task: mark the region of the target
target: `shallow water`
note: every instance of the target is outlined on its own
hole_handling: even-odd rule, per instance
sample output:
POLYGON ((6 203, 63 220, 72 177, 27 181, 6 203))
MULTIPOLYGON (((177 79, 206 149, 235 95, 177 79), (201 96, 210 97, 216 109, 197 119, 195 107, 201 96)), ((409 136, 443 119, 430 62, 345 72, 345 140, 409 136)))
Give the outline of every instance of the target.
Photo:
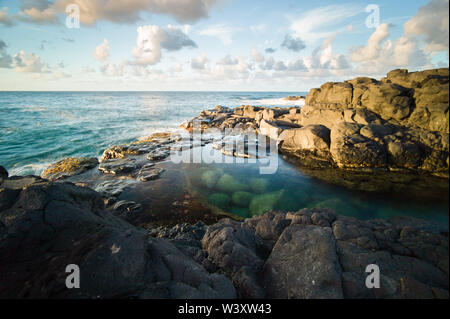
POLYGON ((183 122, 197 115, 203 110, 212 108, 218 105, 236 107, 245 104, 269 105, 273 106, 298 105, 299 101, 286 101, 281 98, 291 95, 306 94, 301 92, 0 92, 0 163, 14 175, 39 174, 51 163, 66 157, 75 156, 98 156, 109 146, 132 141, 159 131, 173 131, 183 122))
POLYGON ((278 155, 270 155, 278 157, 278 171, 274 174, 260 174, 260 163, 249 163, 247 159, 244 164, 186 164, 186 169, 189 181, 188 185, 196 196, 213 207, 243 217, 248 217, 261 214, 271 210, 288 212, 306 208, 320 207, 334 209, 337 213, 362 219, 388 218, 396 216, 409 216, 434 221, 448 226, 449 220, 448 212, 449 206, 448 183, 440 179, 433 179, 432 183, 437 182, 435 188, 428 186, 426 190, 419 187, 410 190, 406 184, 404 189, 395 192, 388 188, 390 178, 395 183, 396 174, 385 174, 386 189, 375 192, 362 191, 328 183, 304 173, 278 155))

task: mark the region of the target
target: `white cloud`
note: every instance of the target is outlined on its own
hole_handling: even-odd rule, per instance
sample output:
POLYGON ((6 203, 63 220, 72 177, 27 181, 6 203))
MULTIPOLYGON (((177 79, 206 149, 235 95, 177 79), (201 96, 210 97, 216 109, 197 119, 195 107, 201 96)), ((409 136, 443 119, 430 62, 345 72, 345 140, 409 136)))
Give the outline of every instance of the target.
POLYGON ((427 4, 419 8, 418 11, 413 18, 406 22, 404 26, 404 31, 406 36, 416 35, 423 36, 427 45, 426 49, 429 51, 449 51, 449 0, 430 0, 427 4))
POLYGON ((252 48, 251 54, 253 59, 256 63, 262 63, 265 59, 263 55, 255 48, 252 48))
POLYGON ((420 47, 415 38, 403 36, 394 41, 389 39, 389 24, 380 24, 369 38, 366 45, 358 47, 352 50, 352 61, 357 62, 357 71, 366 74, 382 75, 394 68, 403 68, 414 69, 431 68, 430 58, 420 47))
POLYGON ((203 70, 207 69, 208 64, 209 60, 207 58, 205 53, 202 54, 202 55, 198 57, 191 60, 191 68, 197 70, 203 70))
POLYGON ((136 64, 147 65, 153 65, 160 62, 162 54, 161 50, 165 49, 168 51, 174 51, 182 49, 184 47, 198 47, 182 30, 170 25, 165 29, 155 25, 148 25, 146 26, 142 26, 137 29, 138 34, 136 46, 132 52, 135 58, 136 64))
POLYGON ((26 73, 49 73, 50 71, 48 65, 40 61, 40 57, 32 53, 25 53, 23 50, 13 56, 13 66, 16 71, 26 73))
MULTIPOLYGON (((80 9, 80 17, 81 23, 88 25, 92 25, 99 21, 108 21, 116 23, 133 23, 139 20, 141 13, 147 13, 162 14, 172 16, 178 21, 191 23, 207 17, 211 8, 220 0, 130 0, 116 1, 94 0, 56 0, 54 3, 38 1, 30 2, 18 15, 12 16, 6 16, 10 19, 15 19, 37 23, 54 23, 58 22, 60 16, 64 16, 66 7, 70 4, 78 5, 80 9)), ((0 21, 6 21, 4 16, 0 21)))
POLYGON ((4 7, 0 8, 0 24, 2 24, 5 26, 10 27, 14 25, 14 22, 12 17, 8 15, 8 9, 7 7, 4 7))
POLYGON ((333 5, 321 7, 304 12, 301 16, 293 21, 290 27, 296 37, 308 42, 312 43, 316 41, 330 36, 337 31, 338 27, 337 25, 347 19, 364 12, 364 8, 363 6, 346 3, 346 4, 333 5))
POLYGON ((108 42, 106 38, 105 38, 101 44, 95 48, 94 53, 93 51, 93 56, 96 60, 100 61, 104 61, 109 57, 110 47, 108 42))
POLYGON ((100 67, 100 72, 104 75, 110 77, 119 77, 124 75, 124 71, 125 65, 123 64, 115 65, 117 64, 108 63, 100 67))
POLYGON ((236 29, 225 24, 218 24, 209 27, 198 32, 199 35, 215 37, 219 38, 225 45, 231 45, 232 43, 232 38, 233 34, 236 30, 236 29))
POLYGON ((228 54, 228 55, 220 60, 217 64, 222 65, 235 65, 239 63, 238 59, 233 57, 232 56, 228 54))

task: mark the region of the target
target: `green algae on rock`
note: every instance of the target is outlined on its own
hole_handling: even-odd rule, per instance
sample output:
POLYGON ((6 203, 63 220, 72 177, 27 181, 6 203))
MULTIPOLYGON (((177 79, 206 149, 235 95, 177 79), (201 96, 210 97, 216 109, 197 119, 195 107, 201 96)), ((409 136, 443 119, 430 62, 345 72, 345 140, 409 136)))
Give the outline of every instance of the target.
POLYGON ((249 183, 251 190, 255 193, 259 194, 264 193, 267 189, 268 185, 268 181, 266 179, 260 178, 251 178, 249 181, 249 183))
POLYGON ((218 190, 228 193, 232 193, 240 191, 245 191, 249 190, 247 185, 240 182, 231 175, 226 173, 225 174, 221 176, 216 185, 218 190))
POLYGON ((240 191, 238 192, 233 193, 232 198, 232 203, 240 207, 248 207, 251 201, 253 196, 251 193, 247 192, 240 191))
POLYGON ((249 207, 252 214, 256 215, 260 215, 270 211, 273 210, 276 204, 282 196, 284 192, 284 189, 274 192, 257 195, 253 198, 251 202, 249 207))
POLYGON ((57 162, 49 166, 41 175, 41 177, 50 180, 56 180, 75 175, 81 174, 81 173, 94 167, 98 164, 98 160, 95 158, 89 158, 83 157, 79 158, 71 157, 72 158, 67 158, 57 162))
POLYGON ((215 193, 210 196, 209 195, 208 202, 211 204, 217 207, 225 210, 229 208, 231 200, 229 196, 227 194, 221 193, 215 193))

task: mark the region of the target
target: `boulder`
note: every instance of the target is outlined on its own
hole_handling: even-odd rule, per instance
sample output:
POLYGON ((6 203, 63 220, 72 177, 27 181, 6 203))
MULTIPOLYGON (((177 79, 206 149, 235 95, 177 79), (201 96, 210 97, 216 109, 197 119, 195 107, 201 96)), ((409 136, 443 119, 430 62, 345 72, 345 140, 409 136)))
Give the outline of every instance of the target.
POLYGON ((97 166, 98 162, 97 158, 84 158, 86 157, 77 158, 71 157, 73 158, 67 158, 57 162, 49 166, 41 175, 41 177, 49 180, 53 181, 61 179, 80 174, 84 172, 97 166))
POLYGON ((341 278, 342 269, 341 269, 335 247, 336 243, 330 228, 308 225, 295 224, 286 228, 279 238, 269 257, 264 266, 264 280, 268 298, 297 299, 311 299, 321 298, 330 299, 343 298, 341 278))
POLYGON ((234 204, 241 207, 248 207, 250 203, 253 196, 251 193, 247 192, 234 192, 232 196, 232 200, 233 204, 234 204))
POLYGON ((260 215, 272 210, 273 210, 276 204, 280 199, 284 193, 284 189, 278 191, 256 195, 251 200, 249 208, 251 213, 254 214, 260 215))
POLYGON ((249 183, 250 188, 253 193, 260 194, 266 192, 268 185, 269 184, 267 179, 261 178, 250 178, 249 183))
POLYGON ((301 128, 286 130, 279 136, 278 143, 281 144, 281 150, 287 150, 292 152, 299 151, 307 151, 320 156, 326 156, 329 154, 330 138, 330 130, 326 127, 322 125, 309 125, 301 128))
POLYGON ((0 178, 7 178, 9 175, 7 170, 2 166, 0 166, 0 178))
POLYGON ((205 235, 202 240, 202 246, 208 256, 208 260, 224 272, 231 278, 240 298, 265 298, 265 293, 259 279, 262 268, 264 264, 261 253, 264 249, 264 243, 250 230, 245 228, 244 224, 227 219, 222 219, 216 224, 208 227, 205 235))
POLYGON ((231 200, 229 195, 222 193, 214 193, 208 197, 208 202, 213 205, 219 208, 226 210, 230 207, 231 200))
POLYGON ((217 182, 216 187, 219 190, 223 192, 232 194, 233 193, 240 191, 245 191, 249 190, 247 185, 240 182, 231 175, 229 174, 223 174, 217 182))
POLYGON ((331 131, 330 140, 331 140, 330 151, 333 159, 340 168, 375 168, 386 167, 386 153, 383 145, 360 134, 361 125, 350 123, 344 123, 337 124, 331 131))
POLYGON ((41 182, 22 189, 11 207, 0 212, 0 298, 183 298, 234 298, 236 294, 233 286, 229 280, 222 275, 208 273, 205 269, 166 240, 150 238, 145 231, 134 227, 104 210, 101 196, 94 191, 68 183, 41 182), (77 265, 80 270, 80 289, 68 289, 65 284, 67 276, 66 269, 67 265, 77 265))

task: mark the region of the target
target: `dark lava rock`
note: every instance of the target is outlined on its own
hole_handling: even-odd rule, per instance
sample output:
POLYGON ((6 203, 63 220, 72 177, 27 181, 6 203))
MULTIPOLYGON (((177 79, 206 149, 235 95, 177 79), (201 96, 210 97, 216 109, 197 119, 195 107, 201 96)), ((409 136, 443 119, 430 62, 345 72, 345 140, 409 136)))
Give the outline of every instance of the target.
POLYGON ((7 178, 9 175, 7 170, 2 166, 0 166, 0 178, 7 178))
POLYGON ((0 212, 0 298, 7 298, 164 298, 235 298, 235 291, 230 281, 222 275, 207 273, 202 266, 195 262, 166 240, 149 237, 145 231, 134 227, 104 210, 102 197, 94 191, 68 183, 41 182, 29 185, 21 190, 11 207, 0 212), (67 289, 65 285, 66 276, 65 267, 70 264, 77 264, 80 269, 80 289, 67 289))

